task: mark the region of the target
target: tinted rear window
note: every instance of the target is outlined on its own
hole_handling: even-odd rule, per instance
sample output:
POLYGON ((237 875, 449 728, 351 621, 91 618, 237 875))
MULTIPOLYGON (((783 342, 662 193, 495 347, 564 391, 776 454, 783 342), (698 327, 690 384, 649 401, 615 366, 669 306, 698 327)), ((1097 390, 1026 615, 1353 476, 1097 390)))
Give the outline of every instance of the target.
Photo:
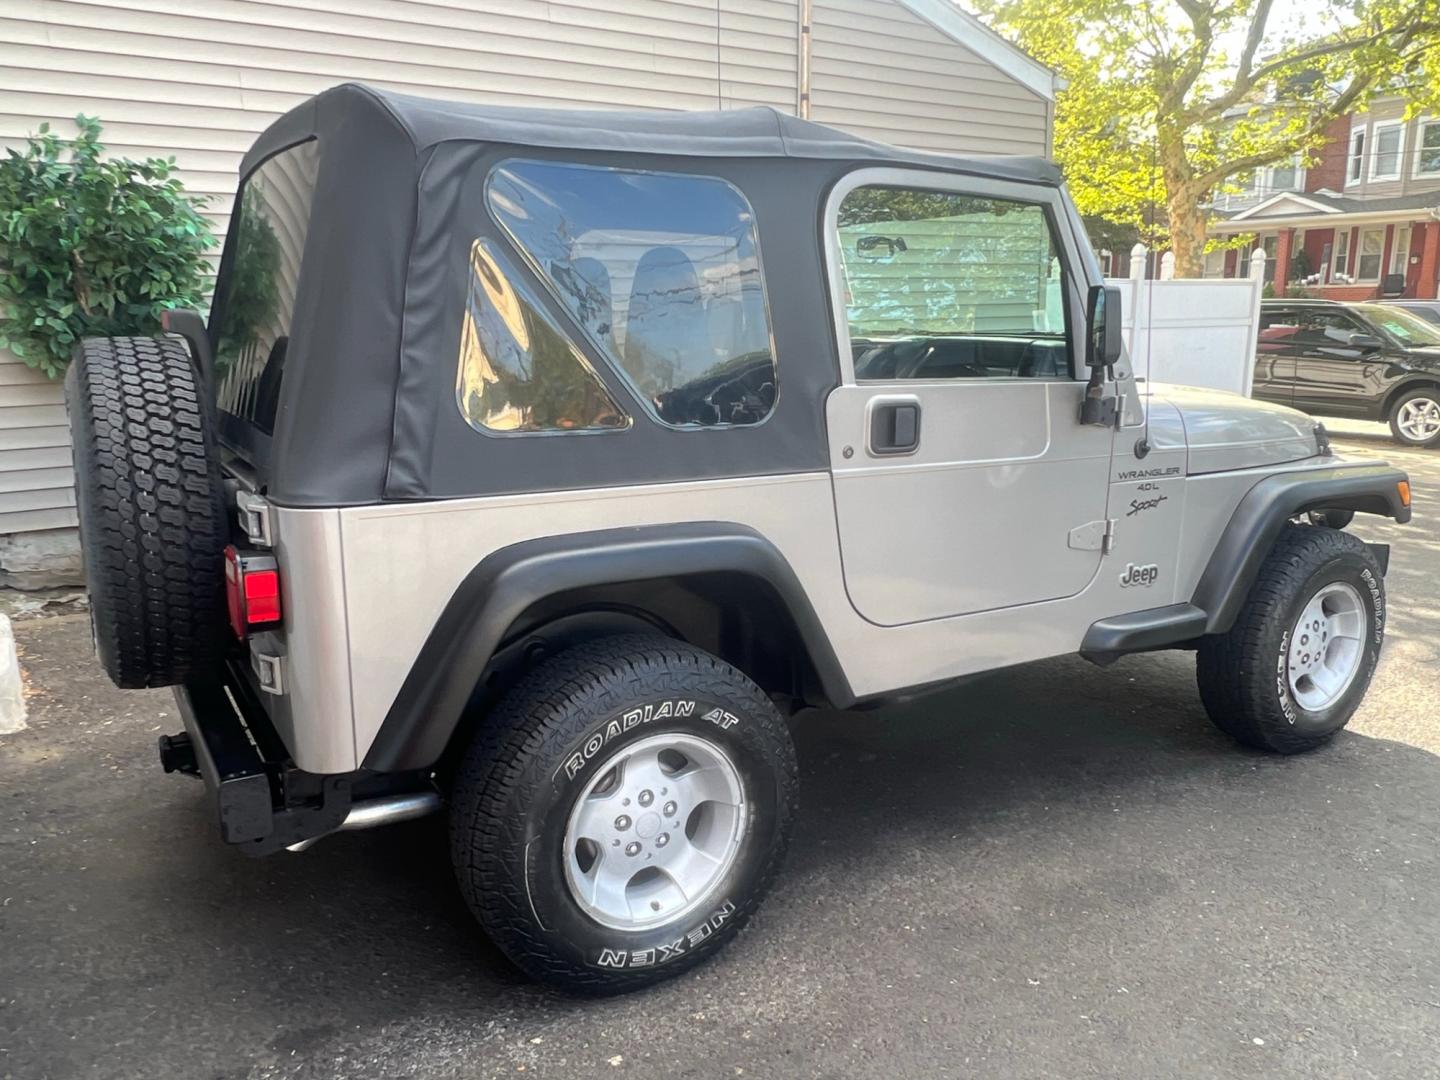
POLYGON ((268 435, 273 429, 318 166, 318 144, 312 140, 284 150, 263 162, 247 179, 238 197, 223 296, 218 296, 211 316, 220 318, 216 344, 216 364, 219 377, 218 405, 222 410, 249 421, 268 435))

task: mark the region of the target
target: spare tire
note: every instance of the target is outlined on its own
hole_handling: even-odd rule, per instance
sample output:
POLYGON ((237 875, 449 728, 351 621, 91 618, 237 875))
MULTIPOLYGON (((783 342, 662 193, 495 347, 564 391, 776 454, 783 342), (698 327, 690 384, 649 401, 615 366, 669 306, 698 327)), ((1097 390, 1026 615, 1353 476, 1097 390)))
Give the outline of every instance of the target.
POLYGON ((122 689, 176 685, 219 664, 225 645, 224 549, 228 541, 228 526, 210 413, 186 345, 168 338, 86 338, 74 350, 66 380, 78 516, 97 654, 109 677, 122 689))

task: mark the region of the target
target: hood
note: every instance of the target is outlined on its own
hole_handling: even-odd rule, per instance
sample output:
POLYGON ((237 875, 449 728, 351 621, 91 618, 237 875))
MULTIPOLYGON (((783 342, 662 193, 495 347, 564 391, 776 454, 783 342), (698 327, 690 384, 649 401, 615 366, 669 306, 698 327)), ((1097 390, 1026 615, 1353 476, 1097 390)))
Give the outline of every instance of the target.
POLYGON ((1188 446, 1188 474, 1203 474, 1286 463, 1316 456, 1320 451, 1316 420, 1297 410, 1248 398, 1230 392, 1196 387, 1156 384, 1149 387, 1154 397, 1172 405, 1180 415, 1188 446))

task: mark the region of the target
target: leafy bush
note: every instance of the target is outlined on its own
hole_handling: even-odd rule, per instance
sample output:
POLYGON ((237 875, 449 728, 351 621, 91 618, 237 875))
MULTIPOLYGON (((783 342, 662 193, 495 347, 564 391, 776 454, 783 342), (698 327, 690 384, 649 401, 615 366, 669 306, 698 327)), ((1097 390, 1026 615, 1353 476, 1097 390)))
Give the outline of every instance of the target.
POLYGON ((62 139, 43 124, 22 150, 11 149, 0 163, 0 343, 29 365, 55 378, 63 371, 75 342, 85 335, 155 334, 163 309, 201 305, 205 291, 206 253, 214 243, 209 223, 198 213, 205 200, 187 194, 174 174, 174 159, 101 159, 100 121, 77 115, 78 136, 73 140, 62 139))

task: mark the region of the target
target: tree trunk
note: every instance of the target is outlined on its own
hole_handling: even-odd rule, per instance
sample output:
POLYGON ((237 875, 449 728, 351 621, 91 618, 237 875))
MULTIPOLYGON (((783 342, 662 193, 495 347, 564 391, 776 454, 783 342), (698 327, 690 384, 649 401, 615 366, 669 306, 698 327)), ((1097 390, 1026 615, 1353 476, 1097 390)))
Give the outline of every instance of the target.
POLYGON ((1157 147, 1158 163, 1165 182, 1171 250, 1174 256, 1174 277, 1179 278, 1203 278, 1206 222, 1206 211, 1200 206, 1209 193, 1197 187, 1182 130, 1176 129, 1162 119, 1157 126, 1157 147))
POLYGON ((1178 195, 1172 194, 1168 206, 1171 247, 1175 257, 1174 266, 1175 278, 1199 278, 1204 276, 1204 251, 1206 240, 1207 215, 1196 196, 1183 192, 1178 195))

